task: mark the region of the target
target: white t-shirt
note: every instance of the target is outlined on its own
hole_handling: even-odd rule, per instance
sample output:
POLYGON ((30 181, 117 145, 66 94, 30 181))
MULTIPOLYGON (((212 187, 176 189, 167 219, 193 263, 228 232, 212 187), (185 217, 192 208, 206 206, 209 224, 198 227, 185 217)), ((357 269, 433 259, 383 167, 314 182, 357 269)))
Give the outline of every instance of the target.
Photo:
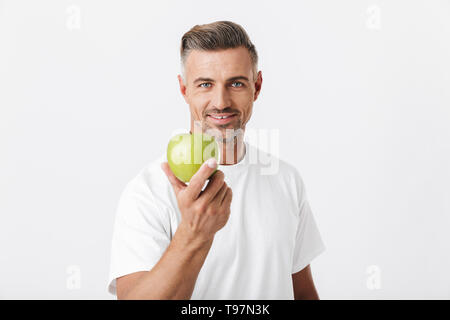
MULTIPOLYGON (((245 142, 245 154, 243 159, 235 165, 220 165, 218 169, 224 172, 226 184, 233 190, 230 216, 226 225, 216 233, 211 247, 198 276, 191 299, 293 299, 292 274, 301 270, 325 249, 306 196, 303 181, 296 168, 284 161, 245 142)), ((159 164, 166 160, 166 155, 162 155, 155 161, 143 168, 139 174, 127 184, 121 196, 117 210, 112 242, 110 273, 108 287, 109 293, 116 294, 116 278, 139 271, 148 271, 157 263, 168 246, 181 220, 181 216, 173 189, 159 164)))

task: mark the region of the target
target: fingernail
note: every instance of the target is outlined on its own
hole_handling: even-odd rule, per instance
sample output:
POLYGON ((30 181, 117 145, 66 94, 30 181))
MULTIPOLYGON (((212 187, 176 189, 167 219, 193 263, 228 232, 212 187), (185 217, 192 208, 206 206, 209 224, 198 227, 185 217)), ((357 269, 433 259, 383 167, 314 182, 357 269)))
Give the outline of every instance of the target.
POLYGON ((217 164, 217 162, 215 158, 211 158, 207 160, 207 163, 208 167, 212 168, 216 168, 217 164))

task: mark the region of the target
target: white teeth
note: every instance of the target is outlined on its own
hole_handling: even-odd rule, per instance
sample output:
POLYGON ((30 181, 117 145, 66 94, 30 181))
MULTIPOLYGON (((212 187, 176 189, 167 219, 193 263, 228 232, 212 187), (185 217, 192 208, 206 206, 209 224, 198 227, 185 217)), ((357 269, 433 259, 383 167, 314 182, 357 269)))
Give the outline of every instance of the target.
POLYGON ((231 116, 224 116, 220 117, 212 116, 213 118, 218 119, 222 119, 230 117, 231 116))

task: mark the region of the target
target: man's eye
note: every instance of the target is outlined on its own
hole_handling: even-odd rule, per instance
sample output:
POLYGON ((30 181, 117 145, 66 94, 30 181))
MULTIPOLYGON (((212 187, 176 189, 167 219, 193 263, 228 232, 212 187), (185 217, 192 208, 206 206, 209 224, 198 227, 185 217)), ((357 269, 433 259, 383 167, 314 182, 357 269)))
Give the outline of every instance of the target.
POLYGON ((202 83, 198 86, 204 88, 209 88, 211 84, 209 83, 202 83))
POLYGON ((232 85, 234 87, 238 88, 243 86, 244 84, 241 82, 235 81, 237 82, 233 82, 232 85))

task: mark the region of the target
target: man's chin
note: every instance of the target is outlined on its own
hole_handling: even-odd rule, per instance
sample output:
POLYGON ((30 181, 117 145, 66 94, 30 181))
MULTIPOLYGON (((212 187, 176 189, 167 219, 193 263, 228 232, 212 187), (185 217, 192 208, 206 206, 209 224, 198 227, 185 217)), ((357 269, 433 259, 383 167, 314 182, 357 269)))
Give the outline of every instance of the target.
POLYGON ((216 141, 225 143, 228 142, 232 141, 242 132, 242 128, 236 128, 238 129, 232 127, 230 128, 221 128, 213 127, 215 128, 210 128, 206 129, 204 133, 213 136, 216 140, 216 141))

